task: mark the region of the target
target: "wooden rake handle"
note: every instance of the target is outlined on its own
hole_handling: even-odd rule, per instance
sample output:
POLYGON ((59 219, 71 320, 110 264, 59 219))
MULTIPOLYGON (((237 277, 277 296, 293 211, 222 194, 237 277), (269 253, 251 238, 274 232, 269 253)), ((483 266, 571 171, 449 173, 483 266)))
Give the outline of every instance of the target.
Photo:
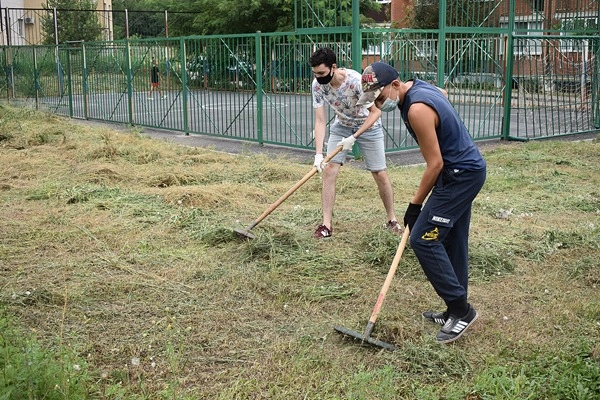
MULTIPOLYGON (((276 201, 272 204, 251 224, 246 228, 247 231, 253 228, 265 218, 290 196, 307 181, 314 175, 318 172, 317 168, 313 167, 303 178, 294 185, 276 201)), ((323 161, 323 163, 327 163, 336 155, 342 150, 342 146, 337 146, 335 150, 329 154, 327 156, 323 161)))
POLYGON ((398 246, 393 260, 382 288, 381 289, 370 318, 366 326, 364 334, 365 337, 369 337, 371 334, 388 290, 390 286, 403 253, 410 233, 408 226, 406 226, 400 242, 398 246))

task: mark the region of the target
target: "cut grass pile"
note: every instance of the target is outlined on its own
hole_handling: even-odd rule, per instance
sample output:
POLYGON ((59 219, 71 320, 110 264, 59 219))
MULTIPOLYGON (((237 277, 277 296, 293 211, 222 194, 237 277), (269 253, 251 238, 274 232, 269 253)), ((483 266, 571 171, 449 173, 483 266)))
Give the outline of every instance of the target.
MULTIPOLYGON (((474 204, 472 220, 470 300, 482 316, 456 344, 439 346, 432 341, 439 327, 421 321, 421 311, 440 309, 442 304, 428 284, 410 248, 406 250, 375 327, 374 336, 399 347, 395 353, 361 346, 333 332, 334 324, 362 332, 400 240, 384 229, 385 214, 369 173, 346 166, 339 175, 333 239, 316 242, 311 235, 320 220, 320 177, 314 177, 254 229, 255 240, 240 240, 232 230, 245 227, 310 170, 311 165, 250 154, 229 155, 202 148, 188 148, 107 127, 94 127, 30 110, 0 106, 0 306, 0 322, 9 326, 0 335, 0 389, 14 398, 197 399, 589 399, 600 397, 600 142, 545 142, 504 144, 485 152, 489 179, 474 204), (35 384, 48 378, 6 373, 49 358, 62 373, 55 384, 38 389, 35 384), (75 364, 80 375, 77 390, 65 391, 75 364)), ((398 216, 402 215, 424 168, 390 165, 398 216)))

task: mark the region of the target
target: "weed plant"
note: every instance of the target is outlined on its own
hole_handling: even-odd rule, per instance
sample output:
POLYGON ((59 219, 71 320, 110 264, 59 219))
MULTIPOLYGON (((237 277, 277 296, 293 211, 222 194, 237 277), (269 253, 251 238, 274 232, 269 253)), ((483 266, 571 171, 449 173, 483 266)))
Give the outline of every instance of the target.
MULTIPOLYGON (((311 236, 320 219, 321 176, 314 177, 252 230, 257 239, 240 239, 232 230, 245 227, 311 169, 311 161, 299 162, 251 154, 231 155, 149 139, 141 131, 94 126, 3 104, 0 108, 0 274, 1 336, 0 395, 2 399, 465 399, 600 399, 600 245, 600 142, 551 141, 501 144, 485 151, 489 176, 473 207, 470 247, 471 278, 470 299, 481 315, 475 325, 453 345, 435 345, 433 338, 439 327, 423 321, 420 312, 443 307, 424 275, 410 248, 406 248, 375 327, 373 337, 397 345, 395 353, 364 346, 334 332, 333 325, 363 331, 400 240, 384 229, 385 215, 369 172, 348 166, 340 172, 334 219, 334 237, 319 242, 311 236)), ((415 190, 424 167, 389 165, 399 217, 415 190)))
POLYGON ((92 386, 85 359, 81 357, 71 348, 54 343, 47 347, 41 344, 35 337, 35 331, 26 333, 8 313, 4 306, 0 310, 0 398, 8 400, 27 399, 87 399, 92 386))

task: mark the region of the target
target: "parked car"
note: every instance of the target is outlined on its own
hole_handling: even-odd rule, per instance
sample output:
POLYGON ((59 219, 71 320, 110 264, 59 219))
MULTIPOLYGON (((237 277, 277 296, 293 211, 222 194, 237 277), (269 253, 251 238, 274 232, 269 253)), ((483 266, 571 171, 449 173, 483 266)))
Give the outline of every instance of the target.
MULTIPOLYGON (((416 71, 418 72, 414 72, 413 76, 418 79, 429 82, 435 84, 437 84, 437 73, 435 72, 430 72, 416 71)), ((444 75, 444 84, 450 81, 450 77, 448 75, 444 75)))
POLYGON ((227 67, 228 72, 234 77, 237 75, 238 79, 242 79, 243 76, 247 77, 248 76, 254 76, 254 65, 245 61, 238 60, 234 60, 233 64, 227 67))
POLYGON ((207 76, 211 74, 211 69, 210 64, 206 57, 202 55, 197 56, 189 57, 186 63, 186 68, 188 75, 188 79, 194 81, 203 79, 205 75, 207 76))
POLYGON ((499 74, 491 73, 463 73, 458 75, 453 79, 453 83, 457 85, 463 85, 486 86, 493 87, 499 89, 503 87, 503 82, 502 78, 499 74))

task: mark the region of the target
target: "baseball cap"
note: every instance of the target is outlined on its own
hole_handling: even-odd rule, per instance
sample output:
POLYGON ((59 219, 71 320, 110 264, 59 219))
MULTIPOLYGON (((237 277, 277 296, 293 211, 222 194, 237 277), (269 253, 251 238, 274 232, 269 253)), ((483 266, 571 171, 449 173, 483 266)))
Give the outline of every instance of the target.
POLYGON ((375 62, 368 66, 364 71, 362 75, 362 84, 363 94, 358 100, 357 105, 363 105, 373 103, 380 94, 383 87, 387 85, 399 77, 398 72, 390 65, 384 62, 375 62))

